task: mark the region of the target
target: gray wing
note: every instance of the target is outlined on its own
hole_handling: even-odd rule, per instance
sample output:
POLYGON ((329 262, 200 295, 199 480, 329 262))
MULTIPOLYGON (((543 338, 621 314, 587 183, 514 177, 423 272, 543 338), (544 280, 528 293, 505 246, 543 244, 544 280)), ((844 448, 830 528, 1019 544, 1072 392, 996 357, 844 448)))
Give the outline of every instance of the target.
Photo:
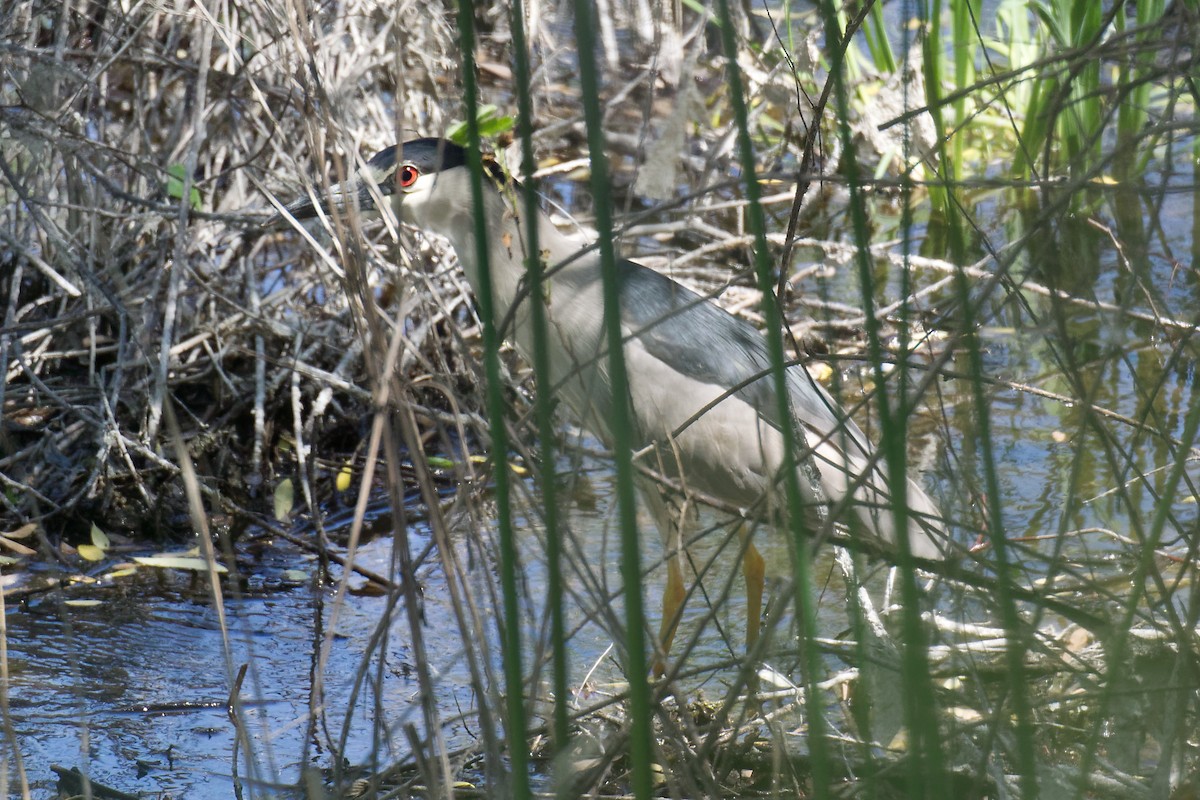
MULTIPOLYGON (((746 321, 732 315, 695 292, 641 264, 625 260, 619 264, 621 279, 621 309, 623 321, 652 356, 671 364, 673 368, 697 380, 729 389, 746 383, 735 394, 752 405, 766 422, 781 429, 775 396, 775 382, 770 372, 770 360, 763 335, 746 321)), ((841 428, 868 455, 872 449, 858 426, 841 411, 827 393, 801 367, 789 368, 786 375, 793 414, 819 436, 840 439, 832 434, 841 428)))
MULTIPOLYGON (((732 316, 698 294, 634 261, 620 264, 622 280, 621 298, 623 322, 651 356, 671 364, 673 369, 699 381, 727 389, 747 383, 735 394, 754 408, 761 419, 779 430, 781 426, 765 339, 750 323, 732 316)), ((867 475, 859 474, 868 462, 874 464, 873 449, 861 430, 801 366, 787 369, 786 379, 792 414, 805 429, 809 447, 818 449, 823 441, 840 453, 844 461, 827 461, 861 486, 855 491, 857 516, 877 538, 894 545, 896 539, 891 516, 879 507, 891 497, 887 477, 876 463, 867 475)), ((937 506, 910 477, 906 491, 909 510, 909 540, 913 555, 930 559, 943 559, 945 533, 937 506)), ((826 472, 821 481, 831 501, 842 500, 839 478, 826 472)))

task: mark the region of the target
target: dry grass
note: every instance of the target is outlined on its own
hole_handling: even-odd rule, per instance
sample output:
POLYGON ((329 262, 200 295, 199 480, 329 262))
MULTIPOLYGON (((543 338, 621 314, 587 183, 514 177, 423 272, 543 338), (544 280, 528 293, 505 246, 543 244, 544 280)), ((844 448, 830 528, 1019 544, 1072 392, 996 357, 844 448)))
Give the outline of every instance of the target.
MULTIPOLYGON (((212 18, 195 5, 89 8, 98 18, 53 4, 25 3, 6 7, 0 250, 4 288, 2 503, 0 529, 35 520, 55 536, 75 536, 95 522, 112 531, 158 535, 185 528, 174 457, 161 439, 164 406, 176 404, 192 456, 204 465, 202 483, 218 508, 262 510, 262 489, 296 468, 291 438, 320 431, 318 457, 353 451, 366 405, 356 326, 331 263, 278 237, 248 235, 271 194, 293 197, 327 154, 357 154, 392 138, 398 119, 426 119, 435 128, 443 117, 424 77, 419 91, 371 77, 454 73, 444 56, 450 32, 411 3, 384 10, 373 4, 351 5, 296 29, 269 4, 218 4, 212 18), (397 23, 417 15, 425 24, 397 23)), ((372 285, 407 281, 371 252, 372 285)), ((414 338, 413 352, 440 350, 427 339, 414 338)))

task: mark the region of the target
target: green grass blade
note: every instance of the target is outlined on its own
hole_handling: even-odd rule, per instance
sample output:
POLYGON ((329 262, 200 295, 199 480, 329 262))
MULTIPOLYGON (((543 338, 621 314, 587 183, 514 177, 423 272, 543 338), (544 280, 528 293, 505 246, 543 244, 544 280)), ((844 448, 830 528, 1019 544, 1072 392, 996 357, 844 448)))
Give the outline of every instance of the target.
POLYGON ((636 520, 632 459, 632 417, 621 330, 617 262, 613 237, 612 189, 609 179, 601 110, 594 28, 595 5, 585 0, 575 0, 574 15, 582 95, 591 169, 591 182, 603 282, 605 331, 612 397, 613 448, 615 454, 621 551, 621 570, 624 586, 626 652, 630 705, 630 737, 631 785, 634 796, 640 800, 652 794, 651 764, 654 757, 645 637, 645 617, 641 587, 640 546, 636 520))
POLYGON ((528 255, 526 266, 530 284, 530 318, 534 339, 533 368, 539 390, 535 397, 535 411, 540 447, 540 489, 546 533, 547 583, 547 604, 550 615, 551 657, 551 686, 554 696, 552 731, 556 752, 566 747, 568 734, 568 663, 565 640, 565 625, 563 609, 562 551, 556 487, 555 432, 553 421, 553 399, 550 392, 540 390, 551 385, 544 284, 545 265, 540 257, 538 234, 539 203, 534 175, 537 165, 534 157, 532 121, 534 114, 531 92, 531 69, 525 25, 525 5, 523 0, 515 0, 511 15, 514 73, 519 113, 517 132, 522 152, 524 217, 526 224, 525 251, 528 255))
POLYGON ((781 314, 775 298, 770 255, 766 239, 766 227, 757 177, 754 151, 749 129, 749 116, 737 60, 732 55, 739 51, 728 0, 718 0, 717 12, 727 59, 729 97, 737 132, 738 153, 746 195, 749 226, 754 239, 753 255, 756 279, 763 296, 762 302, 771 368, 783 438, 783 474, 789 525, 797 540, 793 546, 796 616, 802 629, 804 656, 809 748, 811 753, 811 776, 814 798, 829 797, 831 756, 825 733, 825 721, 820 684, 821 658, 813 639, 817 627, 813 606, 809 539, 801 493, 796 455, 801 451, 800 433, 795 427, 785 372, 781 314))
POLYGON ((485 207, 475 52, 474 5, 460 1, 458 12, 463 59, 462 67, 468 140, 467 152, 471 175, 472 208, 480 287, 478 301, 482 320, 488 415, 497 513, 503 615, 502 632, 504 643, 503 658, 506 692, 506 730, 511 776, 510 795, 518 799, 531 797, 524 699, 524 679, 517 583, 518 567, 512 516, 510 474, 507 464, 508 442, 499 356, 499 341, 489 258, 487 217, 485 207))

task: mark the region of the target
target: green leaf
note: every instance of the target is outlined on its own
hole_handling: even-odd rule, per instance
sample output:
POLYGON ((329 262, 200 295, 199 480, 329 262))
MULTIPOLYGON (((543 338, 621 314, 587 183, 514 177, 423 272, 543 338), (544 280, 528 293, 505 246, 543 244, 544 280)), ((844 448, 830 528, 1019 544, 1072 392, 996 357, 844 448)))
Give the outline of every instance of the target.
MULTIPOLYGON (((481 139, 493 138, 514 128, 515 122, 513 117, 499 114, 499 109, 494 105, 484 105, 478 109, 476 119, 481 139)), ((467 124, 464 120, 451 126, 446 133, 446 138, 463 147, 468 145, 468 137, 467 124)))
POLYGON ((294 491, 293 484, 290 478, 281 481, 276 487, 274 494, 274 515, 277 521, 283 522, 287 520, 294 505, 294 491))
POLYGON ((90 533, 92 545, 101 550, 105 550, 111 546, 111 542, 104 532, 93 522, 90 533))
POLYGON ((514 127, 515 122, 512 116, 504 115, 506 116, 499 116, 480 122, 480 133, 481 137, 490 138, 495 137, 510 130, 514 127))
MULTIPOLYGON (((187 172, 185 165, 176 163, 168 166, 167 171, 169 177, 166 184, 166 194, 177 201, 183 198, 184 189, 187 172)), ((194 210, 201 210, 201 199, 199 190, 193 184, 189 193, 189 205, 194 210)))

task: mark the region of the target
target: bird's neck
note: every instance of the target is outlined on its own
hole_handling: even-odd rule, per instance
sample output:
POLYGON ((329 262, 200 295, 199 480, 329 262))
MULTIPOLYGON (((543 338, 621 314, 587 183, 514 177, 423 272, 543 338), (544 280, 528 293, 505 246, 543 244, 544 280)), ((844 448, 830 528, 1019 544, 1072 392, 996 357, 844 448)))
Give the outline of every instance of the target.
MULTIPOLYGON (((449 238, 461 262, 468 281, 478 297, 482 297, 485 270, 490 278, 494 312, 497 322, 505 319, 514 303, 524 301, 518 308, 518 314, 528 314, 528 288, 526 274, 532 251, 527 245, 528 231, 523 219, 524 204, 519 187, 513 184, 499 186, 485 181, 483 197, 486 208, 487 230, 486 254, 480 254, 477 244, 473 201, 464 208, 461 202, 452 202, 451 198, 472 196, 469 173, 463 170, 442 176, 446 183, 438 186, 431 201, 426 205, 424 226, 449 238)), ((568 274, 581 268, 580 262, 574 261, 557 268, 586 245, 586 240, 567 236, 560 232, 540 208, 537 217, 539 262, 555 276, 568 274)))
POLYGON ((602 436, 607 428, 603 351, 603 294, 596 252, 583 250, 589 243, 585 237, 568 236, 559 231, 545 213, 537 209, 537 262, 545 268, 546 283, 536 295, 528 277, 531 249, 522 216, 525 206, 519 187, 485 184, 484 193, 487 245, 482 255, 477 248, 473 203, 461 203, 462 197, 473 197, 467 170, 457 170, 445 176, 454 179, 436 187, 429 201, 422 206, 420 225, 449 238, 462 264, 467 278, 478 299, 483 299, 485 269, 490 281, 493 321, 526 359, 534 359, 538 337, 531 314, 536 303, 544 309, 547 326, 541 340, 548 348, 549 369, 545 384, 570 408, 581 410, 585 426, 602 436))

